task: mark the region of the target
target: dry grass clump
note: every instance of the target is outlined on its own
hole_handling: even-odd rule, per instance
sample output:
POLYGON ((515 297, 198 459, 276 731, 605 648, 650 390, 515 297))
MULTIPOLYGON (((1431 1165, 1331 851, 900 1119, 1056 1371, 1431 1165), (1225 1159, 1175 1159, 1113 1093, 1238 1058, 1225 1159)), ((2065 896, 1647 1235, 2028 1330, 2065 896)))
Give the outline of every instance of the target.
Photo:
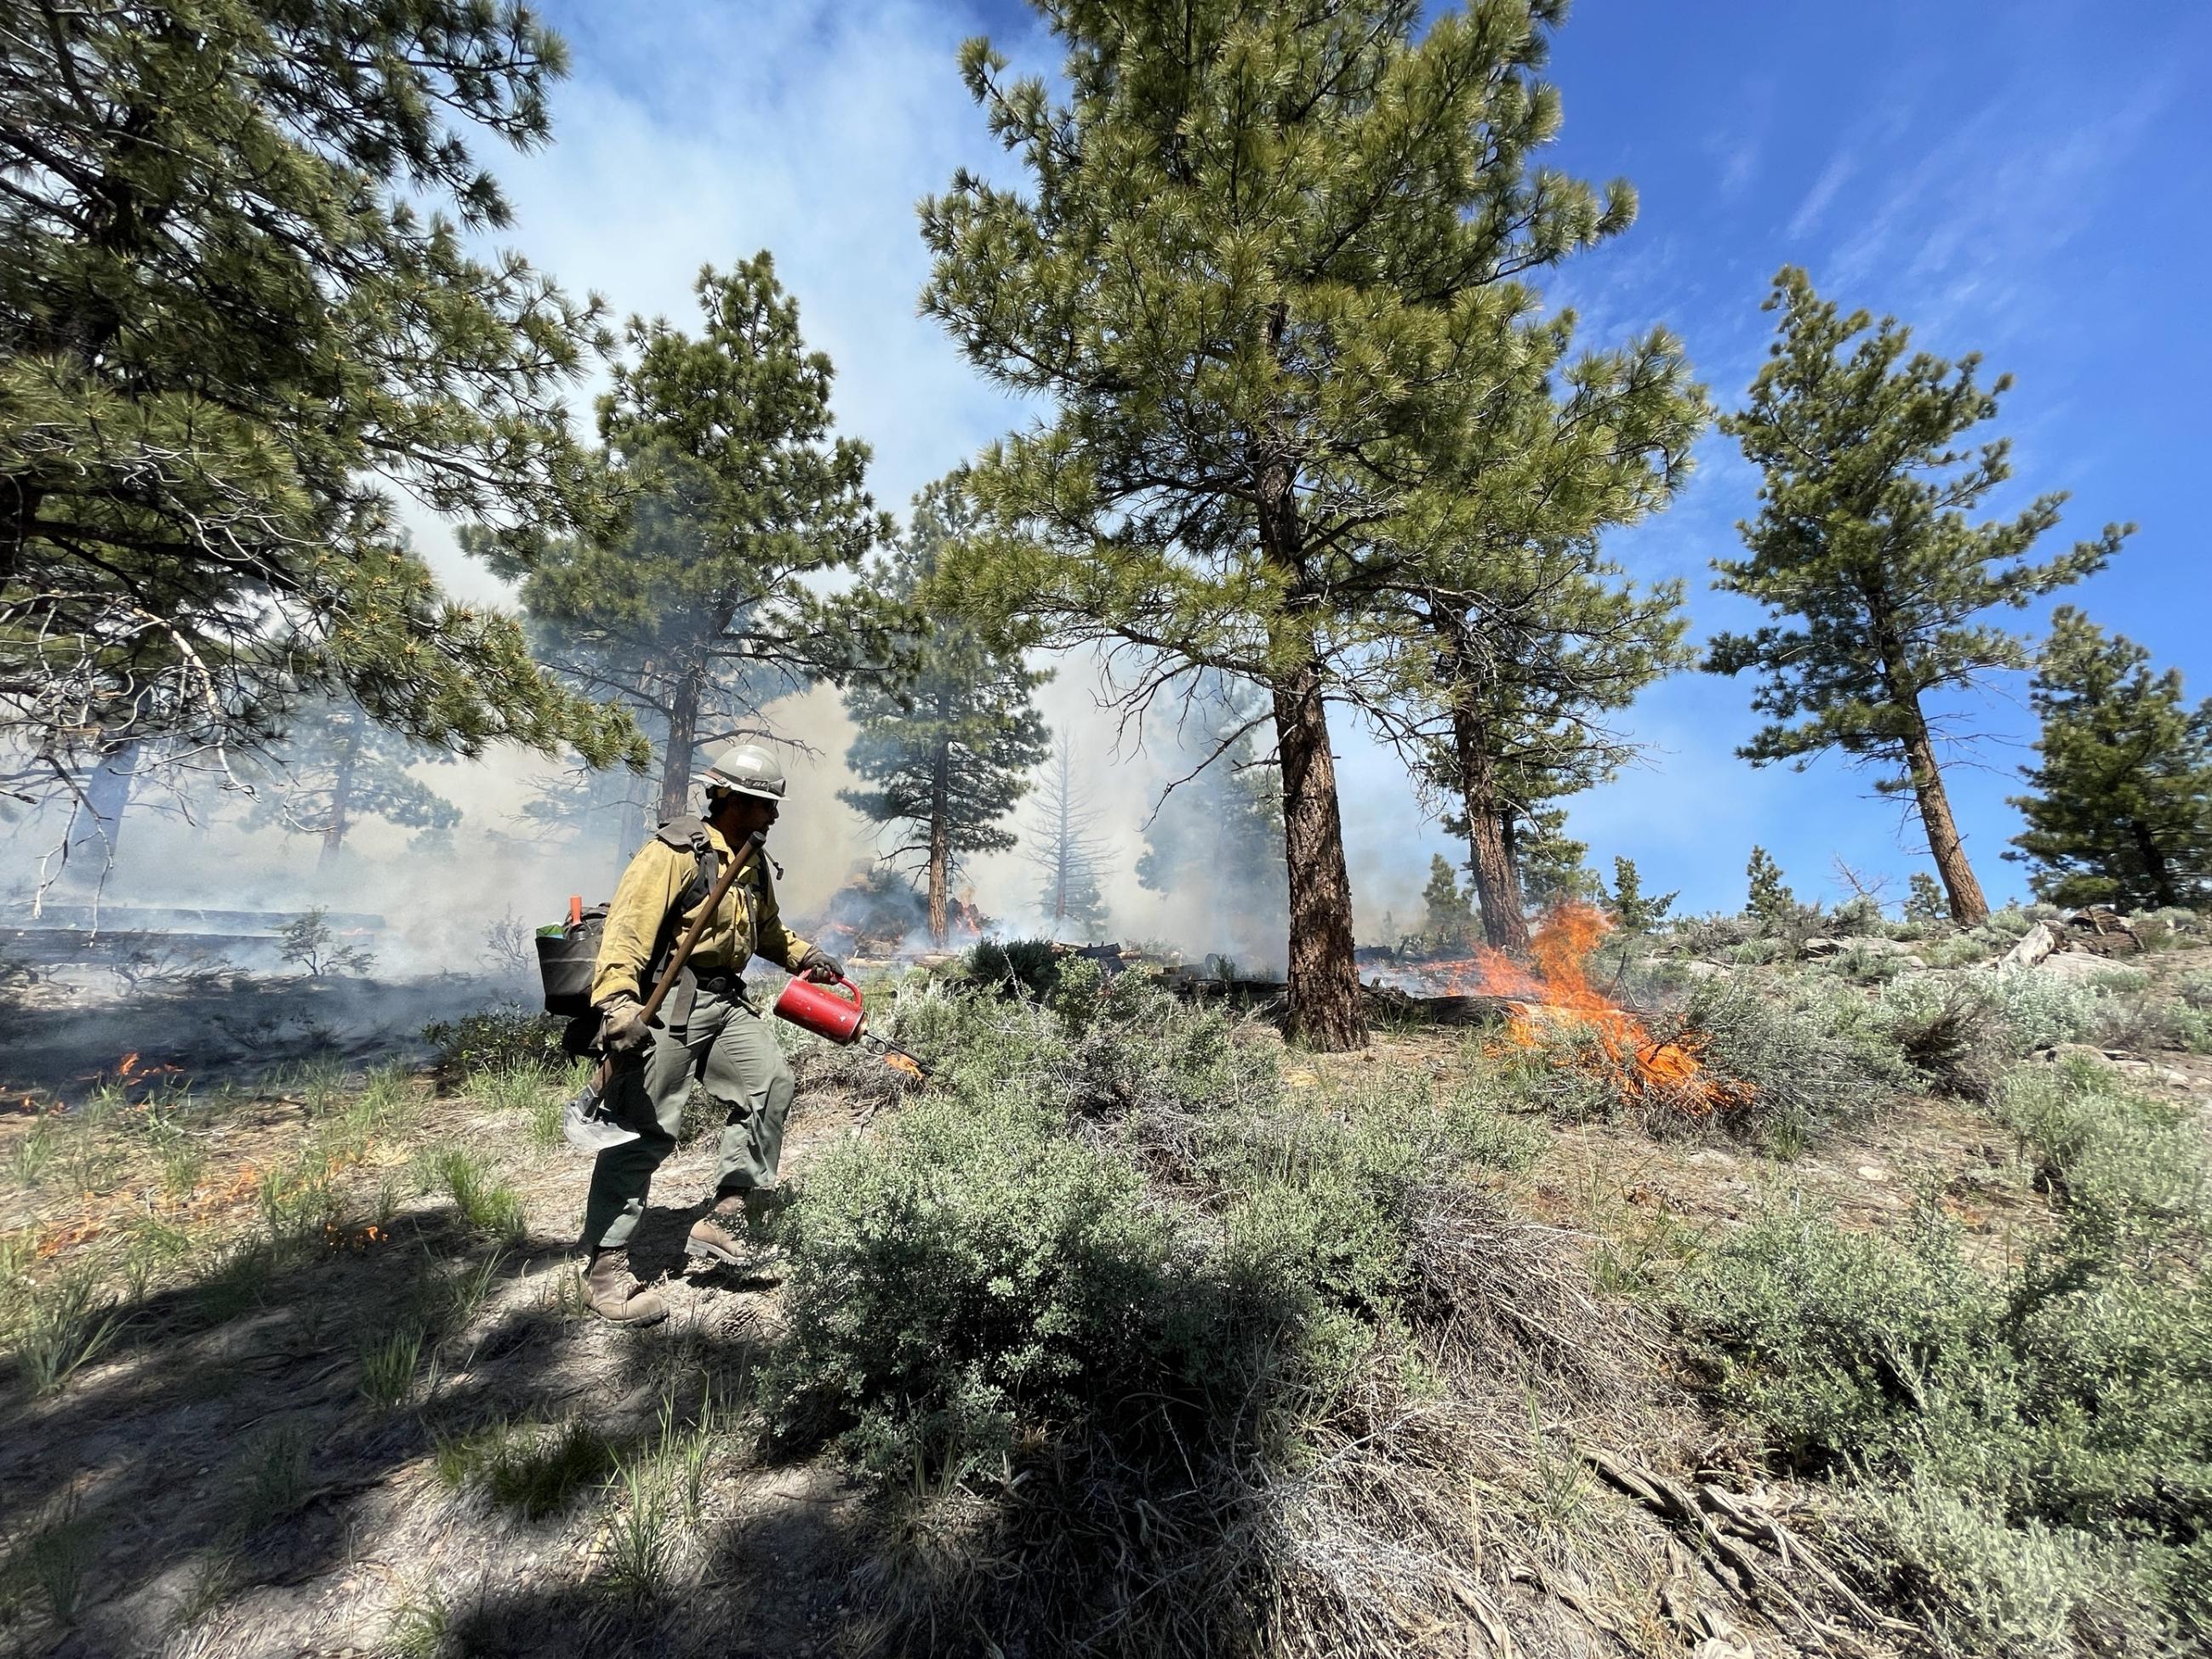
POLYGON ((1492 1193, 1460 1183, 1422 1188, 1408 1212, 1413 1272, 1405 1328, 1381 1340, 1316 1428, 1313 1467, 1283 1482, 1286 1550, 1268 1620, 1273 1651, 1320 1655, 1350 1652, 1458 1655, 1505 1647, 1533 1655, 1584 1652, 1595 1629, 1626 1630, 1656 1619, 1650 1588, 1669 1576, 1670 1537, 1596 1486, 1583 1454, 1601 1448, 1641 1461, 1680 1456, 1686 1427, 1661 1405, 1658 1334, 1638 1310, 1596 1296, 1581 1249, 1569 1237, 1518 1218, 1492 1193))

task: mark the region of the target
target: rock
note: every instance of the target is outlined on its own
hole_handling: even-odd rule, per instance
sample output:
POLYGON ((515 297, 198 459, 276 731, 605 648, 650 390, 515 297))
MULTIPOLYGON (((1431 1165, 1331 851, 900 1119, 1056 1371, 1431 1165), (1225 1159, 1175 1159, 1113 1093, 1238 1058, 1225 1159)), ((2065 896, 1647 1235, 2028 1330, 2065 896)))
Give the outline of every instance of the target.
POLYGON ((2046 922, 2038 921, 1999 961, 1997 965, 2000 969, 2036 966, 2051 956, 2060 946, 2059 936, 2046 922))
POLYGON ((2107 1054, 2107 1059, 2115 1067, 2136 1081, 2154 1083, 2165 1086, 2188 1089, 2192 1087, 2191 1080, 2186 1074, 2154 1062, 2136 1058, 2122 1058, 2107 1054))
POLYGON ((1800 948, 1800 956, 1806 959, 1818 959, 1839 954, 1846 948, 1842 941, 1832 938, 1814 937, 1805 939, 1800 948))
POLYGON ((1726 975, 1729 970, 1722 965, 1700 959, 1694 959, 1683 963, 1683 971, 1691 979, 1702 981, 1726 975))
POLYGON ((2083 952, 2069 951, 2049 956, 2033 965, 2035 972, 2057 979, 2079 983, 2092 984, 2124 970, 2118 969, 2105 957, 2083 952))

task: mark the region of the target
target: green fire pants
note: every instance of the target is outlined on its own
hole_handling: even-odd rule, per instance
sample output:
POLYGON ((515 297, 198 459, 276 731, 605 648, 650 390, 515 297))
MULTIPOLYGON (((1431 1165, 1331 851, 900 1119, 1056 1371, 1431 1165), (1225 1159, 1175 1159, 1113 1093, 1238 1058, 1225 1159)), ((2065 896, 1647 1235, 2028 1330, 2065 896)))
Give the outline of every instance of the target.
POLYGON ((656 1025, 642 1063, 620 1064, 609 1091, 608 1108, 620 1123, 641 1132, 641 1139, 602 1151, 597 1155, 586 1207, 583 1241, 587 1247, 616 1248, 627 1243, 643 1211, 653 1173, 676 1148, 682 1114, 696 1074, 713 1104, 727 1113, 719 1137, 714 1197, 775 1184, 785 1124, 793 1093, 793 1078, 766 1019, 735 996, 700 989, 684 1027, 673 1030, 656 1025))

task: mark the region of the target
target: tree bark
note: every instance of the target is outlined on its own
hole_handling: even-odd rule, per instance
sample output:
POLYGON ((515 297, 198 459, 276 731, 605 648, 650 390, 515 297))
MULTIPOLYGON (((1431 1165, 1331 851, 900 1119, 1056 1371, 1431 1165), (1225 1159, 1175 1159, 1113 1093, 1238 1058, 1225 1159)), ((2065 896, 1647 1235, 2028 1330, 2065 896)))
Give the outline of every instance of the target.
POLYGON ((1932 739, 1915 697, 1900 698, 1910 721, 1905 747, 1908 770, 1933 859, 1946 890, 1952 921, 1962 926, 1976 926, 1989 917, 1990 906, 1966 858, 1936 760, 1932 739))
POLYGON ((933 945, 941 949, 946 942, 948 929, 948 893, 950 856, 949 793, 950 743, 939 740, 933 771, 927 869, 927 925, 933 945))
POLYGON ((2139 819, 2130 818, 2128 822, 2130 834, 2142 860, 2144 873, 2158 905, 2162 908, 2179 908, 2182 901, 2173 882, 2170 865, 2148 826, 2139 819))
POLYGON ((334 776, 330 820, 325 831, 318 862, 318 871, 327 869, 336 860, 349 828, 349 808, 361 736, 358 725, 349 720, 340 743, 334 776))
POLYGON ((1474 878, 1486 943, 1494 949, 1518 955, 1527 953, 1530 941, 1520 891, 1504 833, 1502 817, 1496 795, 1495 774, 1484 723, 1471 709, 1455 708, 1452 723, 1460 771, 1472 874, 1474 878))
POLYGON ((672 702, 661 781, 659 816, 662 823, 685 814, 689 802, 702 691, 702 670, 696 664, 685 670, 677 684, 672 702))
POLYGON ((1288 988, 1291 1034, 1311 1048, 1329 1053, 1364 1047, 1368 1031, 1353 954, 1351 893, 1319 663, 1310 662, 1276 680, 1272 690, 1284 789, 1285 848, 1289 893, 1288 988))

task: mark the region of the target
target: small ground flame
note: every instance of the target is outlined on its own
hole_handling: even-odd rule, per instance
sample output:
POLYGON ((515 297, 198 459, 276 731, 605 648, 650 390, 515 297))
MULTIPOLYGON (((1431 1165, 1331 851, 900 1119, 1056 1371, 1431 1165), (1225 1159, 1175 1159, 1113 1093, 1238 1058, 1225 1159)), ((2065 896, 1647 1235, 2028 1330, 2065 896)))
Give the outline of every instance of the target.
POLYGON ((1552 1055, 1557 1064, 1595 1066, 1607 1074, 1626 1101, 1662 1097, 1678 1109, 1703 1113, 1733 1103, 1736 1087, 1704 1067, 1692 1042, 1656 1040, 1634 1013, 1619 1006, 1589 983, 1584 964, 1611 924, 1599 910, 1584 903, 1559 906, 1544 919, 1530 945, 1533 970, 1486 946, 1444 977, 1449 994, 1499 997, 1516 1004, 1505 1031, 1506 1044, 1552 1055))

